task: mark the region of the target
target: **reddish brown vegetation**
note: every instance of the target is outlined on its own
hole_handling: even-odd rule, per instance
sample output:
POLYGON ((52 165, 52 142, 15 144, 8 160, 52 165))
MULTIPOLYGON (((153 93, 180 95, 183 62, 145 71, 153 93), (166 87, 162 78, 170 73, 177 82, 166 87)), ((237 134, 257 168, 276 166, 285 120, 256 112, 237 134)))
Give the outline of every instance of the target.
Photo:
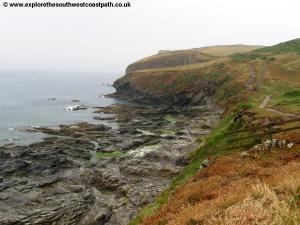
POLYGON ((300 153, 297 145, 293 150, 281 149, 275 149, 260 156, 260 159, 241 159, 239 154, 218 158, 213 165, 202 171, 194 178, 182 186, 176 189, 168 203, 162 209, 152 216, 145 219, 141 224, 146 225, 160 225, 164 224, 175 225, 208 225, 223 224, 233 225, 288 224, 296 224, 299 220, 299 199, 294 201, 294 197, 299 195, 300 181, 300 153))

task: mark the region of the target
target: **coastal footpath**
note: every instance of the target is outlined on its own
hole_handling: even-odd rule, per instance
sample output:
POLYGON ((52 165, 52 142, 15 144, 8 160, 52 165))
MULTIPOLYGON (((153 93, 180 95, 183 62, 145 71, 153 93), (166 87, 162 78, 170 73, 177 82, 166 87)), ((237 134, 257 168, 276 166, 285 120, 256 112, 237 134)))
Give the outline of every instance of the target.
POLYGON ((48 136, 44 141, 26 146, 6 145, 0 147, 0 224, 9 225, 17 224, 112 225, 139 224, 155 225, 236 224, 299 224, 300 159, 299 146, 300 82, 300 38, 270 47, 240 45, 207 47, 176 51, 162 51, 155 55, 138 61, 128 66, 125 76, 115 82, 116 93, 109 97, 120 98, 120 103, 112 106, 95 108, 95 124, 83 123, 71 125, 61 125, 58 130, 45 127, 31 129, 27 132, 42 132, 48 136), (277 139, 273 147, 257 150, 264 142, 277 139), (241 219, 248 215, 246 220, 241 219))
POLYGON ((282 225, 291 224, 297 225, 300 221, 299 213, 300 179, 299 173, 300 165, 300 129, 300 38, 269 47, 253 46, 248 51, 238 52, 241 47, 245 50, 246 46, 215 46, 202 49, 195 49, 184 51, 164 52, 137 62, 130 66, 125 76, 116 82, 117 96, 143 101, 161 102, 162 104, 189 105, 203 104, 210 102, 224 109, 219 122, 212 132, 203 139, 189 156, 190 162, 175 178, 169 187, 152 203, 143 208, 129 224, 155 225, 159 224, 178 225, 225 225, 278 224, 282 225), (171 63, 177 56, 181 57, 186 52, 186 59, 178 66, 178 57, 172 67, 171 63), (157 64, 158 59, 165 59, 168 64, 157 64), (200 52, 197 56, 201 58, 194 59, 195 52, 200 52))

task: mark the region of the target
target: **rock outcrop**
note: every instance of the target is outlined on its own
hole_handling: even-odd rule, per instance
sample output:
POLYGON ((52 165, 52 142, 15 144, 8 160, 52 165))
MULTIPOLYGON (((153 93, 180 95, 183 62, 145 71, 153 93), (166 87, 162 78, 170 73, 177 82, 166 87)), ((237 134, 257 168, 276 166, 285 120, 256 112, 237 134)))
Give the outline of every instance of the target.
POLYGON ((241 58, 254 57, 250 53, 249 57, 246 52, 261 48, 263 46, 230 45, 232 46, 214 46, 203 48, 198 48, 187 50, 160 52, 160 54, 154 55, 138 61, 128 66, 126 71, 126 75, 115 82, 114 85, 117 91, 114 96, 142 102, 148 101, 155 104, 160 103, 172 105, 193 105, 206 104, 209 99, 219 100, 223 97, 227 100, 244 92, 244 85, 253 82, 245 69, 247 65, 243 65, 241 58), (237 53, 244 53, 234 57, 230 55, 237 53))
POLYGON ((135 74, 133 75, 128 75, 116 81, 114 85, 117 91, 113 96, 124 98, 128 98, 132 101, 141 102, 148 102, 154 104, 177 105, 204 105, 211 100, 215 93, 219 85, 219 81, 207 80, 199 80, 191 85, 190 88, 184 88, 180 90, 167 90, 160 91, 156 89, 148 89, 140 87, 135 81, 131 79, 131 76, 136 76, 135 74))
POLYGON ((17 224, 24 225, 55 224, 60 225, 126 225, 141 208, 154 200, 170 183, 172 179, 189 162, 185 155, 194 148, 197 136, 207 134, 217 122, 219 113, 215 108, 197 108, 193 109, 171 108, 157 108, 138 106, 116 106, 105 108, 98 108, 99 112, 115 114, 114 120, 118 123, 118 128, 112 129, 103 125, 96 125, 84 123, 80 124, 60 127, 60 129, 34 128, 32 132, 38 131, 50 135, 45 141, 27 146, 8 145, 0 147, 0 224, 7 225, 17 224))

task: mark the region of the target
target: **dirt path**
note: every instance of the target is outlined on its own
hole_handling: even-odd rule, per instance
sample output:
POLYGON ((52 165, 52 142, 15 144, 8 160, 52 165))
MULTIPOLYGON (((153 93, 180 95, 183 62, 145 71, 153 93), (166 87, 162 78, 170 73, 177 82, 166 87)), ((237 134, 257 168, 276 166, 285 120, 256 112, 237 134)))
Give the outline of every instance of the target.
POLYGON ((265 97, 265 98, 259 107, 260 108, 265 108, 269 101, 271 97, 272 96, 269 96, 265 97))
POLYGON ((260 69, 257 69, 253 64, 249 64, 248 67, 249 79, 246 83, 245 86, 250 90, 256 89, 254 90, 260 89, 263 83, 264 78, 266 73, 267 73, 268 64, 266 63, 262 65, 260 69))
POLYGON ((248 65, 249 74, 250 78, 245 85, 247 89, 251 91, 252 90, 255 88, 256 88, 257 84, 257 78, 255 70, 255 67, 252 65, 248 65))
POLYGON ((294 117, 299 118, 300 116, 295 114, 290 113, 286 113, 276 109, 268 107, 266 107, 271 98, 271 96, 266 96, 265 98, 259 107, 259 108, 263 109, 267 109, 265 110, 279 114, 283 116, 294 117))

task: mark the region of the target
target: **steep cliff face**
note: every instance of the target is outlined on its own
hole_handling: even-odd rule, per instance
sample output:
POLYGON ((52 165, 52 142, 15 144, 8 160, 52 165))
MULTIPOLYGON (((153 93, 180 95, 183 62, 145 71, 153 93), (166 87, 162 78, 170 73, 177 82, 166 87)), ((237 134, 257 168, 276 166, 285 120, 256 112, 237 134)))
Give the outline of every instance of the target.
POLYGON ((237 45, 231 46, 217 46, 187 50, 163 52, 159 54, 141 60, 128 66, 126 75, 115 82, 114 85, 117 91, 115 96, 122 97, 137 101, 179 105, 194 105, 205 104, 208 100, 213 100, 227 105, 238 101, 244 98, 261 86, 261 82, 270 73, 280 79, 287 80, 291 77, 295 78, 299 64, 299 39, 295 39, 284 43, 269 47, 237 45), (279 74, 286 74, 284 77, 279 74), (207 53, 214 54, 209 56, 207 53))
MULTIPOLYGON (((216 80, 201 79, 193 81, 193 77, 191 76, 189 81, 184 79, 180 76, 168 85, 159 79, 153 82, 153 80, 149 81, 149 85, 153 86, 146 87, 132 80, 135 74, 131 74, 133 75, 128 75, 116 81, 114 85, 117 91, 118 96, 130 98, 132 100, 140 102, 148 102, 160 104, 179 105, 200 104, 204 104, 211 99, 214 95, 217 89, 221 82, 216 80), (177 87, 180 85, 180 81, 183 87, 177 87), (187 85, 185 89, 184 85, 187 85)), ((168 75, 168 73, 163 75, 168 75)))
MULTIPOLYGON (((137 101, 175 105, 196 105, 205 104, 207 101, 214 100, 219 96, 221 101, 221 95, 230 98, 234 98, 237 92, 242 89, 241 82, 245 82, 250 79, 247 70, 247 65, 242 62, 237 62, 226 55, 231 53, 246 52, 247 46, 235 45, 233 46, 217 46, 190 50, 172 51, 163 52, 158 54, 141 60, 128 66, 125 76, 116 81, 114 85, 117 91, 115 96, 122 97, 137 101), (200 51, 211 52, 216 55, 209 55, 200 51)), ((253 46, 248 46, 250 51, 256 48, 253 46)))

